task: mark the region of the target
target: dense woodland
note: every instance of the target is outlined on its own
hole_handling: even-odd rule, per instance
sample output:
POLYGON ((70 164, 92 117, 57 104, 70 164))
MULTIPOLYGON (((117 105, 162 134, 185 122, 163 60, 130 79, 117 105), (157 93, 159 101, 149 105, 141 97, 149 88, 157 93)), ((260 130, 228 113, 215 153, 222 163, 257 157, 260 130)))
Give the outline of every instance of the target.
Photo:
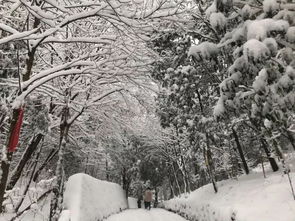
POLYGON ((31 207, 23 206, 25 195, 30 195, 31 203, 39 203, 51 194, 50 220, 57 220, 61 210, 63 189, 66 179, 73 174, 83 172, 97 178, 122 184, 127 196, 139 197, 146 186, 151 186, 159 198, 168 199, 193 190, 208 183, 213 183, 212 189, 218 194, 218 181, 226 179, 238 179, 238 175, 251 173, 251 169, 260 165, 286 174, 290 172, 286 162, 289 152, 295 151, 295 95, 295 5, 293 1, 271 0, 254 0, 250 1, 234 0, 119 0, 13 0, 0 2, 0 140, 1 148, 0 213, 13 210, 19 216, 31 207), (37 183, 42 184, 43 190, 40 194, 32 194, 31 186, 37 183), (19 142, 15 144, 20 128, 19 142))

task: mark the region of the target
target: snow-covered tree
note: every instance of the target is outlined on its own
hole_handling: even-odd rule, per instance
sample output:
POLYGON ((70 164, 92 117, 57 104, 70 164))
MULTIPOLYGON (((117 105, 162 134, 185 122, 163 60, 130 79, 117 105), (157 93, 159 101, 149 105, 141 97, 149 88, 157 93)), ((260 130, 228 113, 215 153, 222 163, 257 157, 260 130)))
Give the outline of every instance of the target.
MULTIPOLYGON (((17 51, 13 62, 2 63, 7 67, 17 70, 10 74, 8 78, 1 78, 1 84, 10 87, 5 97, 1 96, 1 109, 5 107, 5 115, 1 115, 1 124, 6 123, 9 128, 5 133, 7 142, 3 147, 1 168, 2 172, 0 183, 0 204, 2 204, 13 153, 10 148, 10 141, 18 133, 27 98, 37 92, 46 96, 50 95, 54 96, 60 92, 54 85, 54 81, 59 80, 61 84, 67 81, 63 91, 65 99, 62 110, 60 127, 69 125, 69 121, 80 115, 76 105, 71 103, 69 79, 82 80, 88 76, 96 76, 90 80, 99 81, 103 85, 117 84, 122 88, 128 82, 138 83, 138 79, 148 71, 148 67, 157 55, 145 45, 151 32, 161 26, 163 22, 173 22, 173 20, 165 20, 181 13, 183 1, 172 1, 168 0, 156 2, 137 1, 135 5, 133 1, 96 1, 89 3, 78 1, 71 2, 51 1, 22 1, 4 2, 0 12, 3 19, 0 24, 1 34, 0 45, 5 45, 9 52, 15 50, 17 51), (68 114, 72 107, 75 114, 68 114), (77 76, 72 78, 68 75, 77 76)), ((83 110, 91 106, 106 94, 112 92, 107 90, 96 90, 91 93, 98 93, 85 105, 80 97, 78 103, 83 110)), ((114 92, 119 89, 112 88, 114 92)), ((17 142, 12 145, 14 149, 17 142)), ((63 130, 68 128, 59 128, 63 130)))

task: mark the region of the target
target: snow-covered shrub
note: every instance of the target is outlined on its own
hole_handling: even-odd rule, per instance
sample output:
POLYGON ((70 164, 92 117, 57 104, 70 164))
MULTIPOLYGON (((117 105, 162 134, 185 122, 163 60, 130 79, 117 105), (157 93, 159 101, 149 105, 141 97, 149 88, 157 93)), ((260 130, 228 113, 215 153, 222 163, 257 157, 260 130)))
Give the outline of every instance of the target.
POLYGON ((247 60, 251 60, 256 61, 261 60, 267 58, 270 54, 270 52, 266 45, 259 41, 255 39, 250 39, 252 40, 248 40, 244 45, 243 54, 247 60))
POLYGON ((276 0, 264 0, 263 3, 263 11, 266 13, 272 13, 278 10, 279 10, 279 5, 276 0))
POLYGON ((240 10, 240 14, 241 13, 243 19, 246 20, 251 17, 252 13, 251 7, 247 4, 240 10))
POLYGON ((217 103, 214 108, 213 112, 214 116, 220 116, 225 112, 224 101, 223 97, 220 97, 217 103))
POLYGON ((269 50, 271 56, 275 57, 277 53, 278 47, 278 45, 275 39, 273 38, 267 38, 263 40, 263 42, 267 47, 269 50))
POLYGON ((253 39, 262 40, 266 38, 270 35, 270 33, 275 31, 278 32, 285 32, 288 30, 289 26, 288 22, 283 20, 276 20, 268 18, 269 19, 265 19, 259 20, 249 21, 246 23, 247 31, 247 39, 253 39))
POLYGON ((226 22, 227 22, 225 17, 223 13, 217 12, 219 13, 212 13, 210 16, 210 24, 213 28, 219 32, 224 30, 226 26, 226 22))
POLYGON ((198 45, 194 45, 189 49, 188 56, 193 56, 197 61, 208 60, 217 56, 219 50, 218 49, 217 45, 213 43, 209 42, 203 42, 198 45))
POLYGON ((264 69, 262 69, 259 73, 257 77, 256 75, 255 81, 253 83, 253 87, 255 91, 260 91, 264 89, 267 84, 267 71, 264 69))
POLYGON ((289 27, 287 31, 286 36, 287 41, 291 43, 295 43, 295 27, 293 26, 294 27, 289 27))

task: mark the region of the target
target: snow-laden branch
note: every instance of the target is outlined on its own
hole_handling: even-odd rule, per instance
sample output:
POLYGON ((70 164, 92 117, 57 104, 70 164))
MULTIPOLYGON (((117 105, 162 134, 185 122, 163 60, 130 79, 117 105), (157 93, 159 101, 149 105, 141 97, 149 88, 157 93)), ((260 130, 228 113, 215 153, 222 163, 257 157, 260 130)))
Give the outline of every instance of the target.
POLYGON ((9 26, 2 23, 0 23, 0 29, 4 31, 8 32, 12 34, 15 34, 19 33, 17 30, 9 26))
POLYGON ((84 74, 90 73, 95 67, 91 66, 83 69, 76 69, 64 70, 57 72, 53 74, 48 75, 37 81, 33 84, 31 85, 24 91, 18 96, 15 99, 12 105, 12 108, 15 109, 19 108, 22 104, 25 98, 33 91, 37 88, 49 81, 53 79, 58 77, 71 75, 84 74))
POLYGON ((32 6, 31 3, 29 3, 23 0, 19 0, 28 10, 33 16, 39 19, 46 24, 52 27, 56 26, 55 25, 53 21, 55 18, 55 17, 48 13, 47 13, 39 7, 37 6, 32 6))
POLYGON ((112 94, 116 92, 119 92, 124 90, 124 88, 117 88, 115 89, 114 89, 103 94, 98 96, 98 97, 93 98, 87 105, 87 107, 89 107, 95 105, 96 105, 97 102, 112 94))
POLYGON ((69 11, 63 6, 59 4, 54 0, 46 0, 44 1, 53 7, 65 13, 69 13, 69 11))
POLYGON ((69 16, 61 22, 59 26, 62 27, 63 27, 69 24, 78 20, 80 20, 91 17, 96 16, 98 13, 100 11, 107 7, 107 4, 104 4, 99 7, 96 8, 89 11, 85 11, 78 13, 74 15, 69 16))
POLYGON ((57 37, 51 37, 51 36, 42 42, 45 43, 84 43, 101 44, 111 44, 116 40, 114 36, 112 37, 113 36, 100 37, 96 38, 84 37, 75 37, 63 39, 55 38, 57 37))
POLYGON ((32 77, 27 81, 23 82, 22 85, 23 90, 25 90, 31 85, 38 80, 39 80, 42 78, 47 77, 52 74, 59 72, 68 68, 83 66, 94 66, 94 62, 88 61, 80 61, 84 58, 80 58, 73 61, 60 65, 57 66, 40 72, 32 77))
POLYGON ((119 92, 125 89, 122 88, 118 88, 111 90, 99 96, 94 98, 88 103, 88 100, 90 96, 90 94, 88 94, 85 101, 85 105, 81 108, 81 110, 74 114, 67 122, 68 125, 71 125, 85 110, 87 108, 91 106, 98 105, 97 101, 98 102, 109 96, 114 93, 119 92))
MULTIPOLYGON (((10 42, 10 41, 21 40, 25 37, 29 36, 35 33, 40 29, 38 28, 36 28, 29 31, 19 32, 13 32, 15 33, 11 35, 4 38, 0 39, 0 44, 4 44, 10 42)), ((11 29, 7 29, 7 25, 6 27, 2 24, 2 29, 1 27, 2 31, 4 28, 9 31, 14 31, 14 29, 10 28, 11 29)))

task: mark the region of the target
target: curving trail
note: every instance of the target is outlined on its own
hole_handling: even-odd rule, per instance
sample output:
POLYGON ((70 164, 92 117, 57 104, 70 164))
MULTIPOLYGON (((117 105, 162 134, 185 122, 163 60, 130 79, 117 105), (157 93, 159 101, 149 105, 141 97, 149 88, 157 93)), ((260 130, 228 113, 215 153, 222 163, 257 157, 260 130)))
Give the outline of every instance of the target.
POLYGON ((118 214, 110 216, 106 221, 188 221, 176 214, 167 211, 162 209, 157 208, 153 209, 153 207, 150 211, 143 209, 130 209, 118 214))

